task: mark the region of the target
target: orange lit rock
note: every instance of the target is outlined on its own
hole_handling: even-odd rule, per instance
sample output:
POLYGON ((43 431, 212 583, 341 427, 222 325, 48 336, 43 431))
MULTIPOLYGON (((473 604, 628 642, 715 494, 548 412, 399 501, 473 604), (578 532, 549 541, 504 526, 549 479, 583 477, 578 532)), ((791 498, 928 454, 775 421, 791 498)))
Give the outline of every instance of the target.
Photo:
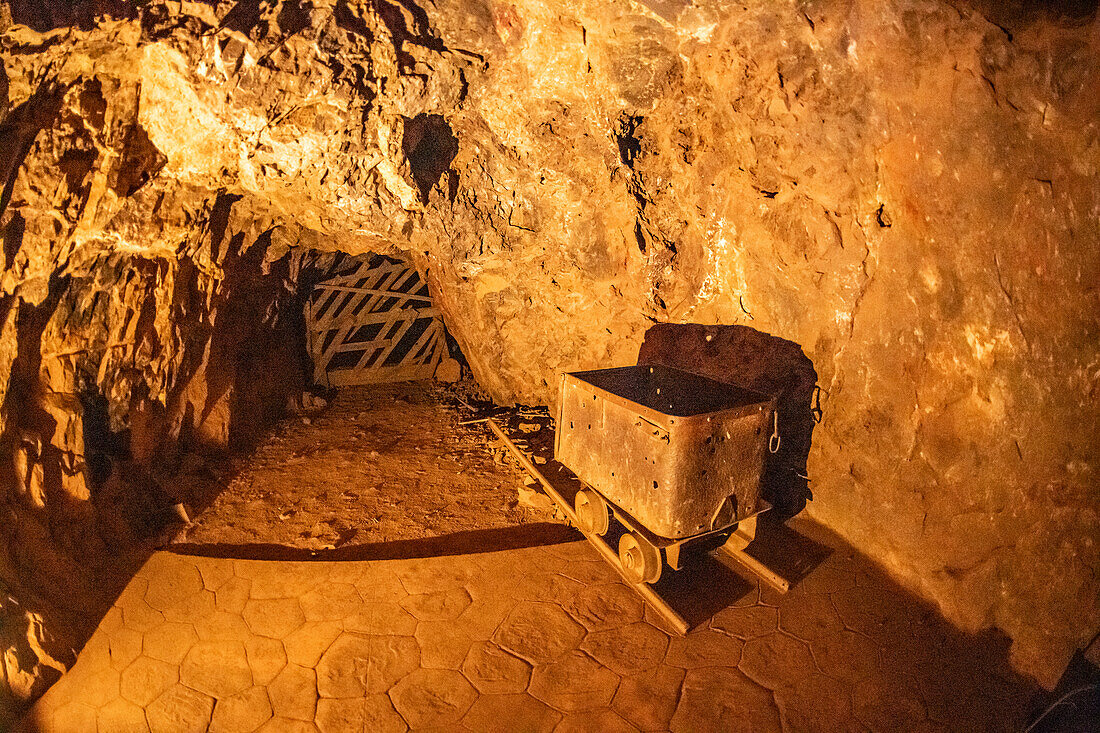
MULTIPOLYGON (((0 3, 0 207, 0 421, 5 481, 0 487, 0 580, 14 588, 33 578, 43 619, 92 603, 106 553, 155 534, 182 454, 246 446, 304 384, 300 301, 304 250, 403 253, 421 268, 476 380, 498 401, 553 404, 561 371, 634 363, 646 328, 656 322, 748 325, 800 345, 819 375, 821 417, 809 456, 810 512, 970 632, 999 627, 1012 638, 1016 666, 1051 686, 1072 654, 1098 632, 1100 416, 1096 408, 1098 232, 1096 118, 1100 117, 1095 17, 977 3, 637 3, 445 0, 393 18, 354 0, 303 6, 275 1, 246 14, 246 3, 9 3, 0 3)), ((43 643, 60 651, 78 645, 66 621, 43 643)))

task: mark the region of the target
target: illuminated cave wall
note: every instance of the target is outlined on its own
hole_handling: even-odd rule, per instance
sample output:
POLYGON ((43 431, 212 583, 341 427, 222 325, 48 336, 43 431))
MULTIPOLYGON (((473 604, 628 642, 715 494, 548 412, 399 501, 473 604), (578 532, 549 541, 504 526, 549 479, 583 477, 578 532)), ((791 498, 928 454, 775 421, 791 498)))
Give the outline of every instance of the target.
MULTIPOLYGON (((562 370, 634 363, 646 327, 656 322, 745 324, 801 345, 818 373, 823 414, 809 458, 810 515, 831 527, 966 629, 1001 628, 1012 638, 1017 667, 1052 685, 1074 649, 1090 642, 1098 628, 1100 293, 1100 53, 1095 5, 921 1, 585 2, 467 0, 159 3, 124 10, 109 2, 72 3, 70 13, 10 0, 0 13, 0 166, 4 175, 0 350, 4 464, 1 578, 24 589, 47 553, 76 578, 70 534, 101 526, 95 491, 85 490, 83 445, 70 433, 45 430, 27 415, 55 411, 54 425, 81 418, 90 391, 131 441, 149 428, 134 399, 181 430, 230 425, 241 402, 219 398, 256 392, 257 380, 233 358, 212 371, 215 332, 238 312, 249 335, 277 340, 293 278, 289 247, 404 253, 424 270, 476 378, 497 400, 550 404, 562 370), (25 478, 42 450, 67 467, 37 501, 25 478)), ((246 405, 274 405, 287 389, 277 385, 246 405)), ((67 625, 43 624, 63 651, 67 625)), ((34 654, 24 652, 13 668, 33 671, 34 654)))

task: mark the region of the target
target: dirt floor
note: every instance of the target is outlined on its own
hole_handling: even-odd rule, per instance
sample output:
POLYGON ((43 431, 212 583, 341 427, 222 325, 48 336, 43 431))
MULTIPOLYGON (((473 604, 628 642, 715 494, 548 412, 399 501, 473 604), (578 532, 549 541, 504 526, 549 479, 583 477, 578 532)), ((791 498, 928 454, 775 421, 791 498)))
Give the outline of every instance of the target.
POLYGON ((212 484, 201 490, 217 495, 194 503, 206 506, 176 538, 175 543, 210 545, 272 544, 312 550, 331 549, 350 545, 412 540, 551 521, 550 513, 519 503, 520 496, 532 496, 521 470, 504 456, 482 423, 462 425, 472 415, 461 414, 440 386, 421 382, 340 390, 331 403, 312 416, 286 418, 249 458, 236 460, 224 489, 212 484))

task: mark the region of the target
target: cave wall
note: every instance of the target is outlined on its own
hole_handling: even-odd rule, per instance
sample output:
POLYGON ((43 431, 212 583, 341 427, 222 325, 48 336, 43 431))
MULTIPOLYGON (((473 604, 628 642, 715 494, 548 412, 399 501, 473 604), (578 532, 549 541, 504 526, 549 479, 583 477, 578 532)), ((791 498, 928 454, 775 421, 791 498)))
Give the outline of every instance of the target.
POLYGON ((1087 645, 1100 624, 1097 577, 1100 446, 1098 349, 1100 60, 1095 5, 1064 16, 1030 6, 991 22, 973 8, 940 2, 649 3, 650 13, 633 6, 525 2, 478 17, 462 2, 441 24, 445 44, 472 48, 487 58, 486 80, 454 122, 460 141, 458 199, 440 215, 450 239, 428 257, 475 375, 500 397, 552 403, 559 370, 631 363, 650 322, 746 324, 801 345, 818 372, 823 415, 809 458, 810 514, 835 529, 968 630, 999 626, 1012 637, 1015 663, 1051 685, 1075 647, 1087 645))
POLYGON ((65 671, 119 588, 111 571, 164 525, 166 508, 175 501, 190 502, 173 476, 189 455, 249 444, 292 395, 301 395, 303 334, 297 270, 302 260, 279 246, 281 231, 224 190, 198 189, 156 179, 167 159, 150 142, 138 116, 138 89, 115 77, 79 74, 69 78, 43 76, 24 89, 16 84, 0 124, 0 163, 4 170, 3 273, 0 312, 0 647, 0 725, 65 671))
MULTIPOLYGON (((648 326, 658 322, 746 325, 800 345, 819 375, 821 417, 808 460, 811 515, 833 528, 969 631, 999 626, 1012 637, 1016 666, 1049 685, 1098 628, 1098 349, 1100 44, 1094 5, 970 4, 931 0, 780 2, 570 2, 288 0, 281 2, 145 3, 132 19, 80 20, 88 30, 10 25, 0 37, 3 73, 4 271, 4 435, 15 473, 28 410, 79 415, 72 401, 48 409, 34 389, 77 397, 76 374, 89 374, 120 428, 156 437, 178 424, 201 439, 226 440, 226 397, 252 389, 215 333, 224 321, 256 324, 255 314, 290 312, 277 306, 294 277, 290 247, 404 254, 421 267, 479 383, 499 401, 553 404, 561 371, 633 363, 648 326), (151 289, 159 294, 151 316, 107 307, 70 338, 101 345, 69 367, 53 341, 69 342, 66 305, 128 284, 131 308, 151 289), (149 431, 133 394, 163 426, 149 431), (106 348, 124 333, 130 361, 106 348), (132 367, 142 347, 153 366, 132 367)), ((43 545, 61 548, 74 520, 59 507, 43 545)), ((16 483, 6 483, 4 506, 26 505, 16 483)), ((8 536, 8 551, 29 541, 8 536)))
POLYGON ((221 240, 224 251, 214 274, 201 265, 217 235, 166 258, 104 251, 51 277, 50 294, 38 305, 12 298, 5 333, 14 357, 1 411, 5 428, 0 450, 10 458, 0 474, 0 589, 6 600, 0 604, 0 641, 13 708, 39 695, 68 665, 120 588, 112 571, 137 548, 152 540, 170 518, 167 508, 176 501, 195 505, 176 475, 192 455, 250 444, 291 396, 300 395, 305 382, 301 364, 302 334, 298 297, 284 261, 262 273, 267 237, 249 239, 250 220, 240 231, 221 240))
POLYGON ((439 24, 445 45, 473 49, 487 60, 484 80, 452 120, 460 140, 458 198, 439 212, 441 235, 424 247, 453 328, 479 379, 500 398, 552 403, 561 370, 631 363, 651 322, 744 324, 800 344, 818 372, 822 415, 809 459, 810 515, 831 526, 970 631, 997 626, 1012 636, 1014 662, 1048 685, 1098 630, 1100 411, 1098 287, 1100 283, 1100 48, 1095 3, 968 6, 959 2, 823 2, 573 4, 564 12, 558 3, 445 4, 439 24))

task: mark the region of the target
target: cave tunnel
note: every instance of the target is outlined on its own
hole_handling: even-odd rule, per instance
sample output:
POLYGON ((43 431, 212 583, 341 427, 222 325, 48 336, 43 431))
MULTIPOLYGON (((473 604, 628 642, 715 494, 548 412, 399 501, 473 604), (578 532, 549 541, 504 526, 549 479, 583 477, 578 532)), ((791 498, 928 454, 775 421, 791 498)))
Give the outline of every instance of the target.
POLYGON ((1100 422, 1098 374, 1100 31, 1096 2, 663 1, 570 3, 385 0, 0 1, 0 731, 580 731, 1093 730, 1100 715, 1100 422))

